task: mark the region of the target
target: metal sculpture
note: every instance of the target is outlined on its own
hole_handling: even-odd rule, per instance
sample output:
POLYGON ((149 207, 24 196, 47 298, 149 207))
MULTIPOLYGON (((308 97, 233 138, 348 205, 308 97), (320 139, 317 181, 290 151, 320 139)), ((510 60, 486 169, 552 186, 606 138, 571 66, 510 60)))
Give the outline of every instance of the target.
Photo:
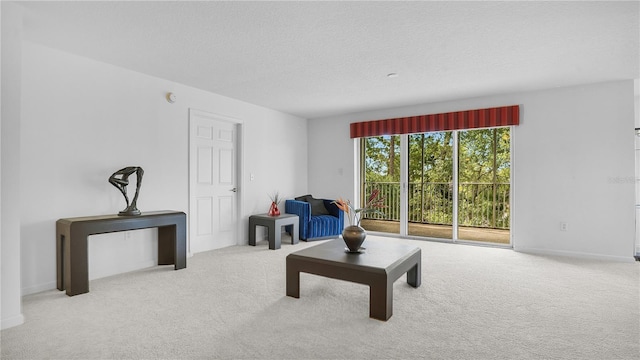
POLYGON ((115 186, 124 196, 127 207, 122 211, 120 211, 118 215, 123 216, 134 216, 142 214, 137 208, 137 202, 144 172, 141 167, 134 166, 130 166, 121 169, 112 174, 109 179, 109 183, 115 186), (136 192, 130 204, 127 194, 127 187, 129 183, 128 177, 135 173, 136 177, 136 192))

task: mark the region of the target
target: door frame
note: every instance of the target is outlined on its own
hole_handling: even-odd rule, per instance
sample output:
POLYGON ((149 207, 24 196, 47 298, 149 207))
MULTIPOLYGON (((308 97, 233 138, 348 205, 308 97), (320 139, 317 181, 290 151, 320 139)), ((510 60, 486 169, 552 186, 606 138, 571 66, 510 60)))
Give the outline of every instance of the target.
POLYGON ((236 186, 238 190, 236 200, 236 215, 237 223, 235 244, 239 244, 244 235, 241 215, 244 202, 243 182, 244 176, 243 158, 244 156, 244 134, 243 127, 244 123, 242 119, 237 118, 230 116, 192 108, 189 108, 188 121, 188 164, 187 168, 188 176, 188 214, 187 241, 188 257, 194 256, 191 247, 191 231, 195 225, 195 219, 191 215, 193 205, 192 200, 195 187, 195 180, 191 175, 191 164, 192 156, 196 156, 191 151, 192 140, 191 136, 193 123, 192 119, 195 117, 207 118, 216 121, 223 121, 235 124, 237 130, 236 157, 236 186))

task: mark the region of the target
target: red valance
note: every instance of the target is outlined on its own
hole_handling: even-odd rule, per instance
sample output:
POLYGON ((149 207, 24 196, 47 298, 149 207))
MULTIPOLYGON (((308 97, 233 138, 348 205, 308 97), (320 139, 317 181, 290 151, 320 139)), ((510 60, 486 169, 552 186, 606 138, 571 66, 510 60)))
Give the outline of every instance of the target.
POLYGON ((445 113, 378 120, 353 123, 350 124, 350 138, 356 138, 386 135, 392 135, 429 132, 458 130, 491 127, 515 125, 519 125, 519 105, 507 106, 445 113))

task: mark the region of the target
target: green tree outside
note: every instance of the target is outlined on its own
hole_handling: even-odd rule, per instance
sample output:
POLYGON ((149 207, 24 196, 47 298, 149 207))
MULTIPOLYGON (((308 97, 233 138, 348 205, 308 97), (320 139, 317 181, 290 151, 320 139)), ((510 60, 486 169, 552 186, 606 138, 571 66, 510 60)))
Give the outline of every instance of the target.
MULTIPOLYGON (((510 137, 510 128, 492 128, 486 129, 459 131, 458 135, 459 225, 509 229, 510 137)), ((435 132, 409 135, 409 221, 433 224, 451 225, 453 206, 453 132, 435 132)), ((371 217, 399 221, 400 178, 400 136, 387 136, 363 138, 364 188, 363 195, 370 193, 373 188, 378 188, 385 198, 385 214, 371 217)))

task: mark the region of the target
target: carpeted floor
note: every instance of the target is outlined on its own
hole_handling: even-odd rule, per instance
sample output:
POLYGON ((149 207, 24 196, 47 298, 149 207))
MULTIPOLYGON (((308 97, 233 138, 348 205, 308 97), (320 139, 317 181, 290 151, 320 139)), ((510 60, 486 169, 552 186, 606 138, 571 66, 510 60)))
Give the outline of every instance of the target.
POLYGON ((236 246, 198 254, 188 260, 187 269, 174 271, 171 266, 156 267, 91 281, 89 293, 73 297, 54 290, 23 297, 23 308, 26 324, 1 331, 1 359, 640 359, 639 263, 621 263, 558 257, 547 257, 518 253, 511 250, 369 236, 368 241, 407 242, 422 247, 422 287, 413 288, 407 284, 405 275, 394 283, 393 316, 386 322, 368 318, 368 286, 301 273, 301 298, 285 297, 285 257, 289 253, 318 243, 289 244, 285 239, 280 250, 269 250, 265 240, 256 246, 236 246))

